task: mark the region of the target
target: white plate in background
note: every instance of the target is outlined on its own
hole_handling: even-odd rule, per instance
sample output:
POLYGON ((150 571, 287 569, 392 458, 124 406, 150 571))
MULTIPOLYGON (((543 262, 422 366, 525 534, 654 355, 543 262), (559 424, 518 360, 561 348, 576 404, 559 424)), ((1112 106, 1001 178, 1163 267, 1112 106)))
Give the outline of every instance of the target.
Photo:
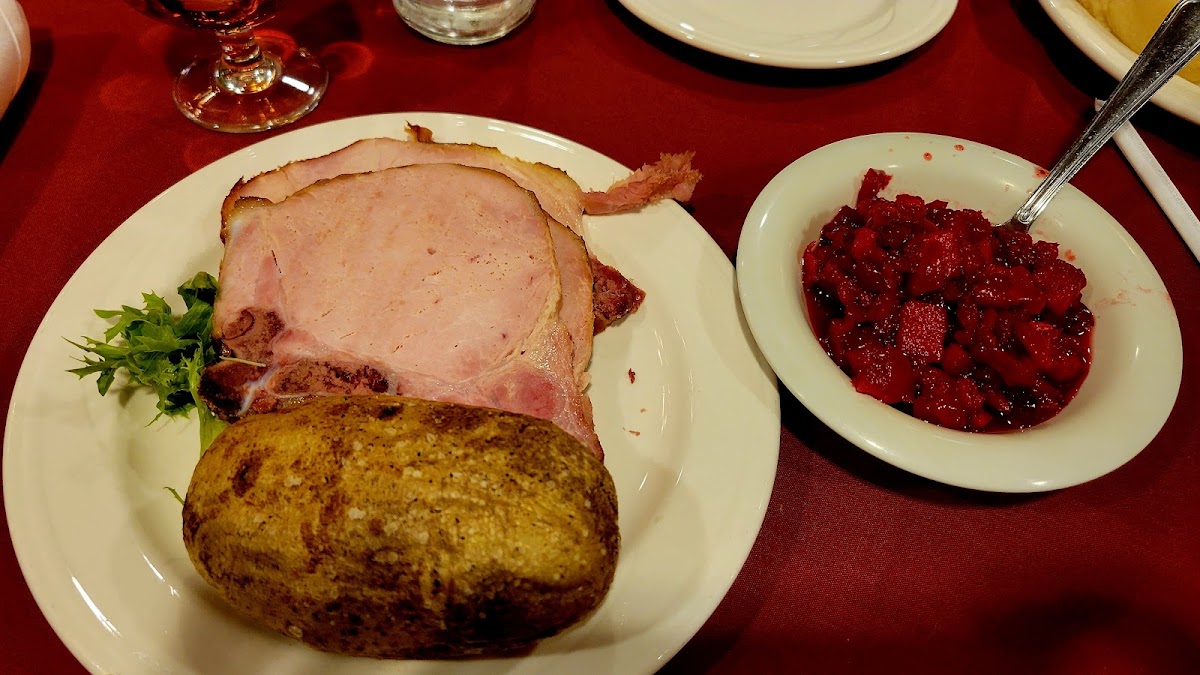
POLYGON ((743 61, 787 68, 822 69, 844 68, 887 60, 911 51, 934 37, 950 20, 958 0, 678 0, 619 0, 630 12, 660 32, 703 50, 743 61))
POLYGON ((754 346, 738 309, 733 269, 723 251, 677 203, 661 203, 632 213, 585 218, 585 237, 596 256, 615 266, 648 293, 639 311, 597 337, 590 373, 596 424, 618 492, 622 549, 612 588, 600 610, 581 625, 544 643, 526 658, 445 662, 376 661, 328 655, 251 624, 230 611, 194 571, 181 541, 180 507, 162 486, 186 487, 197 456, 197 430, 193 421, 148 422, 155 414, 150 394, 98 396, 93 379, 79 381, 68 373, 75 350, 62 339, 101 334, 106 325, 91 310, 138 303, 142 290, 174 297, 174 289, 200 269, 215 273, 222 253, 218 235, 220 202, 235 181, 298 159, 324 154, 362 138, 403 135, 408 121, 429 128, 437 140, 492 145, 513 156, 562 168, 586 188, 603 188, 630 172, 612 160, 568 140, 518 124, 467 116, 430 113, 399 113, 338 120, 281 134, 234 153, 194 173, 152 200, 114 231, 79 268, 51 306, 30 345, 16 381, 5 433, 3 472, 5 505, 13 544, 28 585, 51 625, 78 659, 94 673, 345 673, 651 673, 664 664, 704 623, 735 579, 759 531, 773 484, 779 445, 780 413, 777 383, 754 346))

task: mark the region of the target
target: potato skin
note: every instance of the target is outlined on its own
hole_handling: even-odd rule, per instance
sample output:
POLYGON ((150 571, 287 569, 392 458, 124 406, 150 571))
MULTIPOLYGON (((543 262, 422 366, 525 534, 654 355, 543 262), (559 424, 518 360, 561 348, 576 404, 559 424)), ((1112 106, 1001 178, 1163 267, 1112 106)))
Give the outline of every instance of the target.
POLYGON ((197 572, 235 608, 266 626, 323 651, 383 658, 445 658, 515 654, 575 623, 598 606, 611 584, 619 548, 616 495, 610 474, 585 446, 550 422, 504 411, 383 395, 320 397, 278 412, 247 417, 226 429, 203 455, 194 472, 183 509, 183 540, 197 572))

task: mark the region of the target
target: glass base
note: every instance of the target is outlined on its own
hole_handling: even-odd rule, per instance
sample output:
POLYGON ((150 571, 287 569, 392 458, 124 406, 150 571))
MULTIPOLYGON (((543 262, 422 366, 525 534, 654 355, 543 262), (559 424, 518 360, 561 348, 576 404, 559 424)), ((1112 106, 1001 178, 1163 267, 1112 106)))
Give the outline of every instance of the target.
POLYGON ((245 93, 233 93, 237 86, 223 85, 218 78, 220 56, 202 58, 184 69, 176 80, 173 95, 177 107, 186 117, 206 128, 228 133, 252 133, 286 125, 304 116, 316 107, 325 92, 328 82, 328 73, 317 57, 306 50, 260 38, 258 42, 266 58, 272 61, 275 69, 273 81, 257 92, 253 86, 245 93))

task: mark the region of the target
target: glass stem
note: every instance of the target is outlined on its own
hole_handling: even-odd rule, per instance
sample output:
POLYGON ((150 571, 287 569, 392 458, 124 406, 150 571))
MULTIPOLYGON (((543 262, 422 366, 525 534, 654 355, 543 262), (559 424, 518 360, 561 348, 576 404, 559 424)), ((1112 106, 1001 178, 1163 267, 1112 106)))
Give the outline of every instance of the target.
POLYGON ((281 68, 279 60, 271 54, 262 50, 251 29, 246 29, 218 32, 222 55, 216 66, 215 77, 218 87, 232 94, 247 94, 261 92, 272 86, 280 78, 281 68))

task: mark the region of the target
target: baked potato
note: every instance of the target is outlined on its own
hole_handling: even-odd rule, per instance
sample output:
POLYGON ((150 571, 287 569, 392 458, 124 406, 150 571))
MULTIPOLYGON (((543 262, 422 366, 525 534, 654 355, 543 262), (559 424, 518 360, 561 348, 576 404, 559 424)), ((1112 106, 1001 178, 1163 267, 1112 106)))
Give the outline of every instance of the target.
POLYGON ((198 573, 233 607, 265 626, 324 651, 382 658, 447 658, 515 654, 579 621, 598 606, 612 582, 619 546, 616 493, 606 467, 583 444, 548 421, 497 410, 383 395, 319 397, 282 411, 247 417, 224 430, 195 467, 183 509, 183 538, 198 573))

